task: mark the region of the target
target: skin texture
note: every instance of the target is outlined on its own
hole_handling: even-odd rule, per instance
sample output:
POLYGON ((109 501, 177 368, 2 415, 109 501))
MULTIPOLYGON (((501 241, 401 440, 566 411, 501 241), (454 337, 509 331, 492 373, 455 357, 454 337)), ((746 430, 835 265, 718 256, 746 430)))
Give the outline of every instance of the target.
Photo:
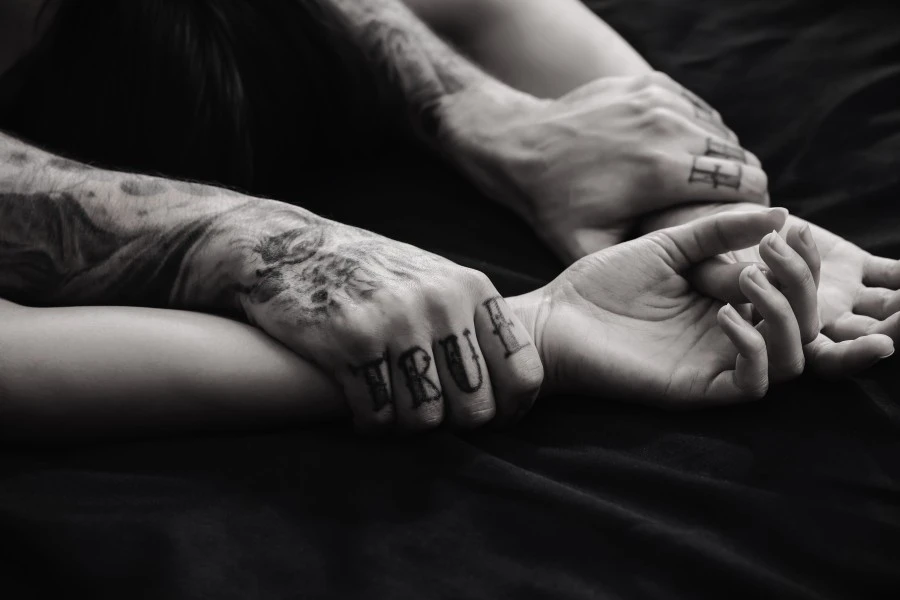
MULTIPOLYGON (((794 304, 805 301, 797 299, 809 293, 798 288, 816 289, 815 306, 814 319, 801 320, 806 359, 811 368, 824 377, 835 377, 859 371, 893 354, 895 341, 900 340, 900 307, 896 300, 900 286, 900 262, 874 256, 834 234, 794 216, 789 216, 783 233, 790 248, 803 255, 811 266, 810 277, 798 286, 785 288, 785 294, 794 299, 794 304)), ((770 244, 762 244, 756 247, 728 253, 702 265, 692 274, 691 280, 697 288, 714 297, 731 302, 746 302, 745 295, 730 282, 734 273, 775 254, 770 244)), ((683 207, 662 213, 646 224, 648 230, 674 226, 713 214, 759 209, 753 206, 739 205, 683 207)))
MULTIPOLYGON (((5 440, 32 443, 57 443, 89 437, 129 437, 198 430, 279 426, 345 417, 348 406, 337 381, 258 329, 232 320, 193 312, 124 307, 28 308, 0 300, 0 435, 5 440)), ((684 276, 691 264, 725 248, 752 243, 785 220, 783 211, 768 214, 726 215, 654 234, 580 260, 545 288, 507 301, 492 297, 482 305, 504 361, 535 347, 525 340, 536 338, 541 363, 549 366, 543 392, 602 393, 681 409, 753 400, 764 393, 780 360, 777 348, 799 346, 799 331, 790 306, 774 287, 752 288, 748 273, 735 276, 734 283, 747 290, 771 326, 768 331, 756 330, 728 308, 692 290, 684 276), (512 325, 507 305, 525 327, 524 336, 512 325)), ((422 378, 424 347, 413 347, 397 363, 404 366, 399 379, 382 375, 384 356, 359 368, 376 407, 383 409, 392 404, 391 384, 406 386, 426 405, 436 390, 431 378, 422 378)), ((451 380, 461 392, 476 393, 489 383, 489 373, 480 366, 479 349, 472 331, 440 339, 434 357, 448 368, 450 378, 442 379, 445 392, 451 380)))
MULTIPOLYGON (((560 100, 586 86, 595 86, 597 104, 607 97, 611 103, 619 81, 652 81, 660 76, 631 46, 576 0, 486 0, 477 16, 461 11, 448 29, 467 53, 506 83, 526 93, 560 100)), ((823 331, 814 336, 815 323, 801 324, 806 358, 815 371, 833 377, 861 370, 893 352, 893 341, 900 340, 896 319, 900 306, 893 296, 899 285, 897 262, 873 256, 828 231, 792 216, 782 234, 793 252, 803 256, 819 287, 815 300, 823 331), (813 251, 797 237, 807 228, 818 251, 813 251), (821 251, 821 262, 813 255, 821 251)), ((691 219, 728 210, 751 210, 755 207, 739 202, 731 204, 699 203, 682 196, 681 205, 652 214, 630 214, 604 200, 602 193, 555 195, 566 200, 557 212, 531 223, 563 260, 571 261, 614 244, 630 226, 640 233, 683 223, 691 219), (616 228, 584 226, 590 211, 605 212, 603 224, 620 223, 616 228), (568 206, 574 196, 588 206, 579 207, 575 218, 568 206)), ((688 143, 685 128, 675 129, 670 123, 657 130, 671 135, 670 149, 680 142, 694 158, 690 172, 683 175, 699 200, 702 187, 728 192, 736 167, 744 174, 760 166, 758 160, 729 137, 726 143, 714 135, 688 143), (706 157, 731 161, 717 173, 706 157)), ((763 246, 708 262, 694 271, 691 281, 721 301, 746 302, 733 277, 737 270, 775 255, 763 246), (722 262, 734 265, 723 271, 722 262)), ((683 88, 684 97, 695 107, 695 120, 724 126, 720 113, 683 88)), ((451 3, 447 0, 409 0, 423 13, 439 18, 451 3)), ((802 306, 810 296, 808 285, 801 293, 787 288, 792 304, 806 314, 813 314, 802 306)), ((652 191, 652 177, 635 179, 639 190, 652 191)), ((655 110, 668 110, 672 103, 646 104, 655 110)), ((596 135, 598 140, 609 133, 602 121, 596 135)), ((664 96, 656 90, 650 95, 660 101, 664 96)), ((802 274, 802 267, 796 265, 788 270, 802 274)), ((656 201, 644 199, 645 206, 656 201)))
POLYGON ((535 338, 547 369, 549 392, 590 393, 601 386, 612 397, 653 403, 668 408, 692 408, 718 405, 762 398, 774 374, 796 375, 782 350, 792 348, 801 358, 799 333, 792 309, 780 292, 753 266, 736 277, 737 283, 770 325, 764 333, 739 316, 735 309, 701 294, 688 282, 687 273, 699 262, 726 251, 757 244, 765 232, 782 227, 787 213, 780 208, 768 211, 723 214, 660 231, 582 258, 546 287, 518 299, 515 306, 530 305, 535 338))
MULTIPOLYGON (((249 320, 339 382, 359 427, 414 431, 433 427, 448 419, 462 428, 513 419, 531 406, 543 380, 542 362, 528 330, 483 275, 412 247, 325 219, 293 206, 147 176, 113 173, 50 155, 3 136, 0 215, 0 294, 33 305, 116 303, 213 311, 249 320)), ((742 151, 706 104, 661 75, 613 82, 613 96, 634 101, 605 104, 605 87, 586 85, 559 102, 527 97, 491 79, 444 44, 396 0, 326 0, 333 17, 366 54, 386 86, 400 97, 417 132, 500 199, 529 215, 563 214, 557 199, 570 199, 574 207, 610 184, 637 191, 641 183, 652 182, 664 200, 652 208, 673 204, 688 195, 718 200, 761 199, 764 185, 742 151), (596 162, 584 159, 610 139, 609 130, 590 129, 606 112, 619 137, 633 146, 624 164, 612 165, 623 175, 597 174, 596 162), (701 143, 702 161, 685 152, 671 132, 679 124, 703 135, 689 139, 701 143), (668 154, 648 153, 648 147, 669 141, 668 154), (575 171, 550 167, 572 163, 575 171)), ((623 199, 609 197, 584 219, 608 217, 610 232, 651 207, 639 204, 616 213, 623 199)))
POLYGON ((122 304, 210 311, 249 320, 340 383, 359 428, 413 431, 435 427, 446 420, 460 427, 475 427, 491 420, 507 421, 530 407, 539 390, 544 372, 527 332, 484 275, 417 248, 322 218, 293 206, 190 183, 107 171, 49 155, 5 136, 0 152, 7 187, 0 191, 0 295, 33 306, 84 304, 122 304))

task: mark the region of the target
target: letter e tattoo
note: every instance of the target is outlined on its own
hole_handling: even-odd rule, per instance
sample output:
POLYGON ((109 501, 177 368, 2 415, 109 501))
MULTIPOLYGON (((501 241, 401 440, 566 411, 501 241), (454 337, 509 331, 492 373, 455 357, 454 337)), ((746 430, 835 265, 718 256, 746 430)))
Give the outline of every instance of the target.
POLYGON ((505 355, 506 359, 528 345, 518 340, 513 331, 514 323, 504 315, 500 308, 501 296, 496 296, 482 303, 488 312, 491 322, 494 328, 493 333, 498 336, 506 351, 505 355))
POLYGON ((419 346, 415 346, 400 355, 398 362, 401 371, 405 377, 407 386, 412 396, 413 408, 418 408, 423 404, 440 400, 442 396, 441 389, 426 375, 432 363, 432 358, 428 352, 419 346))

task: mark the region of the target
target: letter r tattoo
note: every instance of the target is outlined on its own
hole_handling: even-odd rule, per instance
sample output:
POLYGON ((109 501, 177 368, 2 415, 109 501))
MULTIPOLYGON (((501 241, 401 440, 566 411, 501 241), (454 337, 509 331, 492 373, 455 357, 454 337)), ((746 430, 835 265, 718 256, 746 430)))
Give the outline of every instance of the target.
POLYGON ((433 361, 429 353, 421 347, 414 346, 399 356, 398 363, 399 367, 405 378, 407 386, 412 396, 413 408, 418 408, 423 404, 440 400, 442 396, 441 390, 427 375, 433 361))

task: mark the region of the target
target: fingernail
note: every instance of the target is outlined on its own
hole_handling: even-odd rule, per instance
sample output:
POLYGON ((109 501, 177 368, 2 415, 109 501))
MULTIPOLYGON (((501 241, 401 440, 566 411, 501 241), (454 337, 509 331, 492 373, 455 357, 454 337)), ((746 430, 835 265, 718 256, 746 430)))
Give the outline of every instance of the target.
POLYGON ((748 267, 749 272, 748 274, 749 280, 762 290, 768 290, 772 287, 766 278, 759 269, 759 268, 755 266, 748 267))
POLYGON ((786 208, 780 207, 774 207, 769 209, 769 214, 778 214, 783 215, 785 219, 788 217, 789 213, 786 208))
POLYGON ((808 224, 804 224, 799 232, 799 236, 804 245, 810 248, 815 248, 815 243, 813 238, 811 232, 810 228, 808 224))
POLYGON ((729 303, 724 306, 723 311, 724 316, 736 324, 740 318, 737 312, 733 306, 729 303))
POLYGON ((787 244, 776 231, 774 231, 766 236, 766 242, 769 246, 771 250, 781 257, 783 258, 787 256, 788 250, 787 244))
POLYGON ((883 356, 879 357, 879 360, 883 360, 888 358, 894 355, 895 351, 893 349, 891 352, 883 356))

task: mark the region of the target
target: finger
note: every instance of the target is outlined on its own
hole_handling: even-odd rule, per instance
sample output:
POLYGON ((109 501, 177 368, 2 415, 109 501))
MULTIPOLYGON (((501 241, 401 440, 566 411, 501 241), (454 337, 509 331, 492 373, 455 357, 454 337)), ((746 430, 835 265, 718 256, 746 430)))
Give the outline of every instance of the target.
POLYGON ((757 244, 768 232, 782 228, 787 217, 787 212, 783 207, 753 211, 723 213, 695 220, 684 225, 657 231, 642 238, 659 244, 665 252, 670 265, 676 271, 684 271, 702 261, 732 250, 738 250, 757 244))
POLYGON ((891 356, 894 352, 894 347, 892 339, 881 334, 867 335, 851 340, 843 341, 836 343, 821 333, 815 340, 804 348, 808 365, 818 375, 827 378, 834 378, 851 375, 870 367, 882 360, 891 356))
POLYGON ((809 224, 803 224, 800 228, 794 227, 789 230, 786 237, 786 241, 791 248, 801 256, 806 263, 813 277, 817 289, 820 281, 821 262, 821 258, 810 228, 809 224))
POLYGON ((768 390, 768 360, 765 343, 761 334, 741 317, 731 305, 724 305, 717 315, 718 324, 739 352, 734 370, 721 373, 714 378, 708 389, 709 399, 720 403, 738 402, 762 398, 768 390))
POLYGON ((432 352, 432 341, 410 336, 405 339, 400 339, 391 345, 393 392, 395 411, 395 424, 398 431, 415 432, 435 428, 443 422, 444 414, 443 392, 432 352))
POLYGON ((741 288, 765 321, 761 325, 761 332, 765 338, 769 361, 770 379, 774 382, 784 381, 798 376, 802 373, 805 363, 799 326, 788 301, 762 274, 757 268, 750 266, 742 273, 740 278, 741 288))
POLYGON ((454 328, 454 332, 442 337, 434 344, 433 351, 437 365, 437 370, 444 394, 445 420, 458 428, 469 429, 481 426, 492 420, 497 412, 489 375, 476 338, 474 323, 467 326, 454 328))
POLYGON ((896 313, 884 320, 880 320, 867 316, 847 313, 836 319, 825 331, 826 335, 837 341, 852 340, 870 334, 881 334, 889 336, 893 340, 900 340, 900 313, 896 313))
POLYGON ((861 288, 854 301, 853 312, 856 314, 867 316, 880 320, 886 319, 900 310, 900 291, 892 290, 884 288, 870 288, 861 288))
POLYGON ((543 381, 543 368, 538 353, 525 328, 502 297, 494 296, 483 300, 475 314, 475 326, 478 342, 483 354, 492 384, 496 405, 496 421, 502 425, 510 424, 529 411, 536 399, 543 381))
POLYGON ((777 287, 775 277, 764 263, 726 261, 723 257, 714 257, 701 263, 689 271, 687 278, 695 289, 702 294, 725 303, 740 305, 749 302, 740 287, 739 276, 748 266, 755 266, 777 287))
POLYGON ((900 261, 869 255, 865 263, 863 270, 863 283, 868 286, 881 287, 892 289, 900 288, 900 261))
POLYGON ((762 166, 760 160, 752 153, 719 137, 707 137, 695 140, 689 149, 689 153, 693 155, 715 158, 732 161, 752 166, 758 168, 762 166))
POLYGON ((671 193, 683 193, 694 199, 712 199, 724 201, 745 201, 760 204, 765 200, 768 182, 765 172, 758 167, 716 157, 682 155, 671 159, 678 173, 684 173, 683 178, 673 178, 669 188, 664 191, 671 193))
POLYGON ((794 317, 799 328, 802 344, 809 343, 816 339, 820 332, 817 298, 818 291, 811 271, 806 262, 777 232, 773 231, 763 239, 759 247, 759 253, 780 284, 778 288, 790 304, 794 317))
POLYGON ((367 358, 348 363, 346 369, 339 373, 338 379, 342 386, 352 413, 354 425, 361 432, 373 433, 389 429, 393 426, 395 415, 391 386, 390 357, 386 351, 378 354, 371 353, 367 358))

